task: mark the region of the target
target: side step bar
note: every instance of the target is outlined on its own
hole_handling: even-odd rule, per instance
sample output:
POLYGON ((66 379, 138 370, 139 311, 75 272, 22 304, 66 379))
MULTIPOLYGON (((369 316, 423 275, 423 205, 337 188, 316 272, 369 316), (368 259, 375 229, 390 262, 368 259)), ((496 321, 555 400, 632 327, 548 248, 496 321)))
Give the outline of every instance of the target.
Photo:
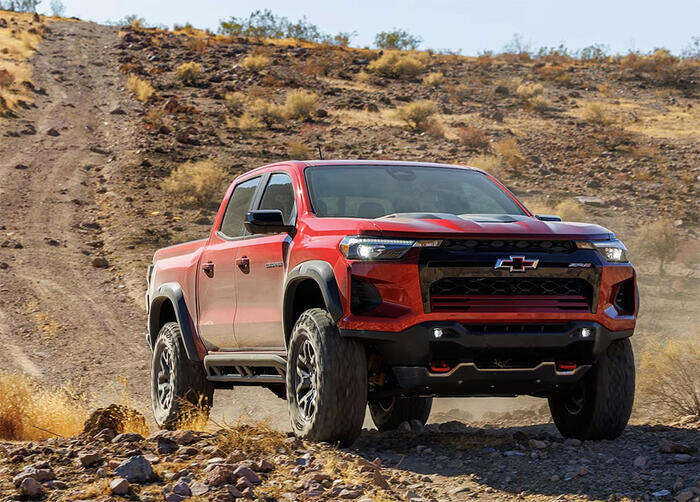
POLYGON ((241 353, 232 352, 206 355, 204 359, 204 364, 208 380, 215 382, 225 382, 255 384, 276 383, 285 383, 286 360, 278 354, 250 353, 241 353), (251 368, 272 368, 276 373, 269 372, 265 373, 256 372, 251 368), (236 373, 222 372, 222 368, 235 368, 236 373))

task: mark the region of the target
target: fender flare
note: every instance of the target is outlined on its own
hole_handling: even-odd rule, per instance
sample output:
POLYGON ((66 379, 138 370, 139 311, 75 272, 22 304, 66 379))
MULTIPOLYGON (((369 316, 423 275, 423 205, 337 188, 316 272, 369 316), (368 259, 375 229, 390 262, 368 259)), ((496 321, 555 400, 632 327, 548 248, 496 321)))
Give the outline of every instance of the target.
POLYGON ((333 268, 328 262, 321 260, 310 260, 301 263, 296 266, 288 273, 284 288, 283 305, 283 323, 286 341, 291 330, 289 321, 292 314, 293 304, 290 298, 293 298, 296 288, 304 279, 313 279, 319 287, 322 294, 325 306, 331 317, 334 321, 338 321, 343 315, 343 308, 339 289, 333 268))
POLYGON ((181 331, 183 346, 190 361, 201 361, 196 347, 193 323, 186 304, 182 288, 177 282, 169 282, 161 285, 154 292, 150 302, 148 325, 149 331, 149 342, 152 348, 158 335, 161 309, 165 301, 169 300, 173 307, 174 312, 181 331))

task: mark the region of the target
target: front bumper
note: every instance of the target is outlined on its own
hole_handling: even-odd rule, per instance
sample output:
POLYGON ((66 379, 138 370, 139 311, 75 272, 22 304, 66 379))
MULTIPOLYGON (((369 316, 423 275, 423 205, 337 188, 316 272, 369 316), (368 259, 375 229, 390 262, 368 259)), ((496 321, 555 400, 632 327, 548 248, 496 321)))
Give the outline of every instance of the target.
POLYGON ((614 340, 632 335, 633 330, 610 331, 597 322, 575 321, 558 324, 469 324, 449 321, 434 321, 419 324, 400 332, 388 332, 341 329, 341 335, 361 341, 380 355, 384 365, 391 370, 390 379, 395 389, 406 395, 438 395, 443 396, 547 394, 577 382, 614 340), (556 367, 560 360, 575 364, 575 370, 561 371, 556 367), (438 372, 430 368, 436 362, 444 364, 450 371, 438 372), (436 328, 443 332, 439 338, 435 336, 436 328))

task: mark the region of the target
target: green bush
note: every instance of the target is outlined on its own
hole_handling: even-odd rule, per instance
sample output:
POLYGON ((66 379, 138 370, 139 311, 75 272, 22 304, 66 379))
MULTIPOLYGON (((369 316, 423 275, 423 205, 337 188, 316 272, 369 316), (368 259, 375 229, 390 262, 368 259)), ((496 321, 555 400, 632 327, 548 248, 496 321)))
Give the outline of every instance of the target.
POLYGON ((376 34, 375 39, 375 45, 380 49, 403 50, 415 50, 420 44, 423 41, 421 37, 412 35, 406 31, 401 29, 394 28, 390 31, 384 31, 376 34))

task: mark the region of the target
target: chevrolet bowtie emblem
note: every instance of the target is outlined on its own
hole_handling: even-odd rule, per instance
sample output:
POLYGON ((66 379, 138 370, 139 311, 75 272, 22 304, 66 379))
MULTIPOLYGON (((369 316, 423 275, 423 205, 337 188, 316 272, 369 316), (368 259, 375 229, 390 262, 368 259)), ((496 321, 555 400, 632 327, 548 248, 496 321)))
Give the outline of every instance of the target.
POLYGON ((511 272, 524 272, 528 269, 533 269, 537 268, 540 259, 527 259, 523 256, 511 256, 508 258, 499 258, 496 263, 494 269, 507 269, 511 272))

